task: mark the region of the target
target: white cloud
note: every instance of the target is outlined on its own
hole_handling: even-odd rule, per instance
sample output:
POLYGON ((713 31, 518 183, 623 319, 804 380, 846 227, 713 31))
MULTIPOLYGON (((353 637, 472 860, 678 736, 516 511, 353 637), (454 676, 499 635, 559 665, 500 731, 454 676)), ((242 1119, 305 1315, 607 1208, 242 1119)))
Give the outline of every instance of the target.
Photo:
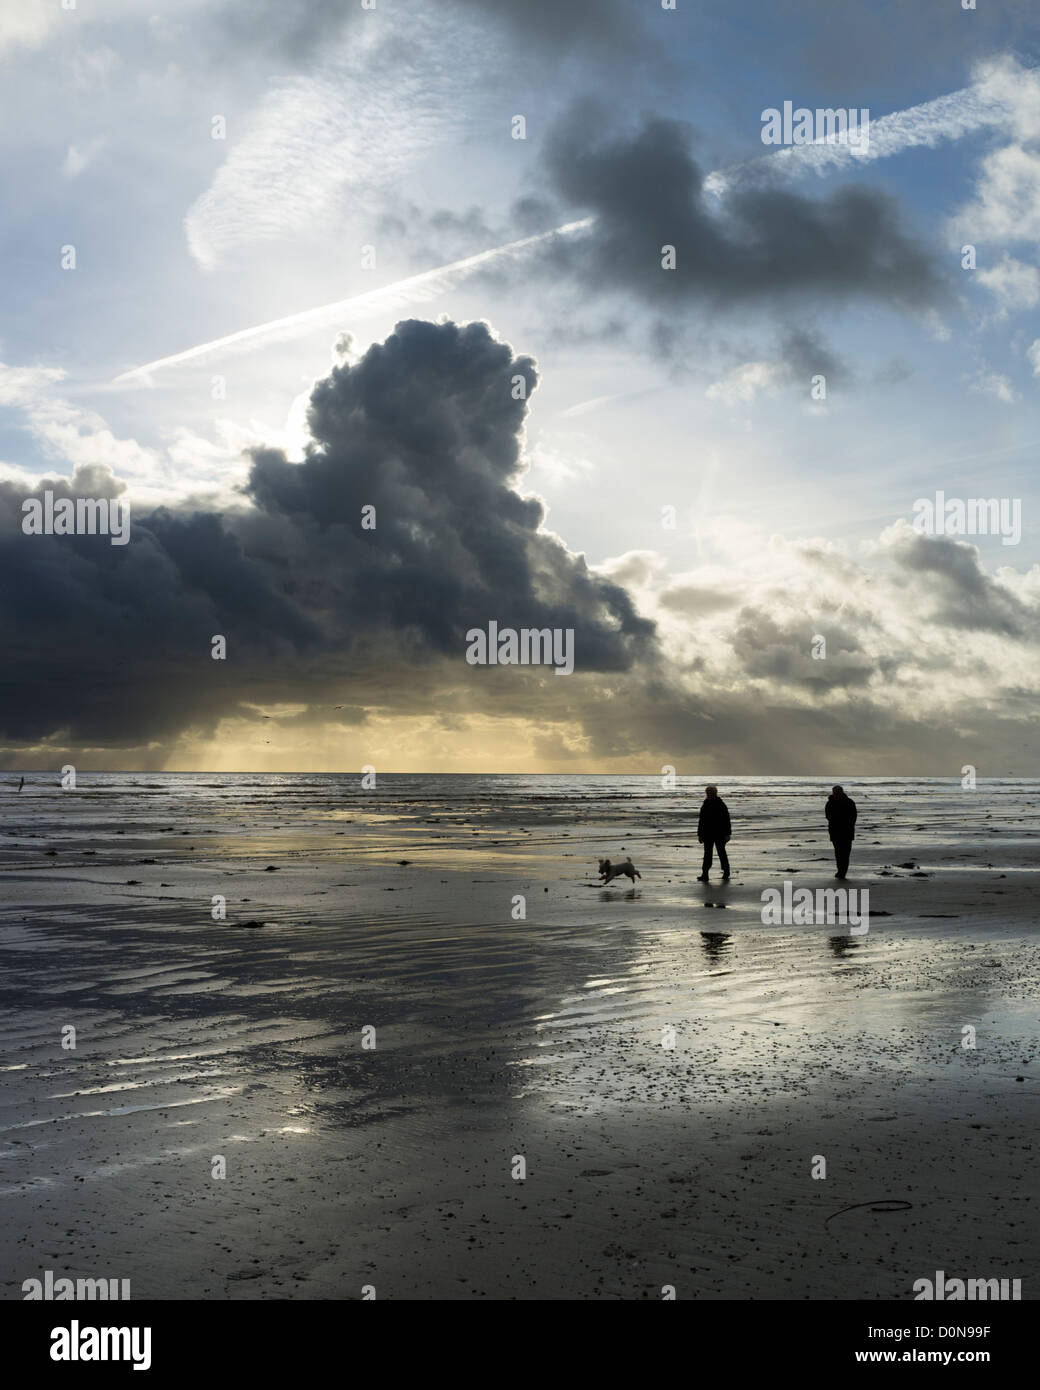
POLYGON ((0 55, 7 49, 28 48, 38 48, 44 43, 57 23, 63 20, 68 23, 70 11, 63 12, 59 0, 9 0, 0 7, 0 55))
POLYGON ((708 400, 717 401, 727 406, 749 403, 762 393, 775 394, 787 373, 787 369, 780 364, 763 361, 755 361, 739 365, 706 389, 705 395, 708 400))
POLYGON ((853 162, 863 163, 891 157, 915 147, 933 147, 945 141, 959 139, 978 130, 1009 125, 1017 126, 1015 101, 1021 106, 1025 101, 1019 75, 1026 71, 1009 59, 979 67, 972 85, 910 108, 869 120, 869 140, 864 147, 825 141, 806 145, 786 147, 732 168, 711 173, 705 179, 705 190, 719 196, 736 177, 759 171, 796 177, 811 171, 822 176, 853 162))
POLYGON ((1007 113, 1010 131, 1018 141, 1025 142, 1040 139, 1040 68, 1026 68, 1010 55, 1003 55, 981 64, 976 73, 976 90, 981 98, 1007 113))
POLYGON ((103 147, 105 142, 103 137, 99 137, 81 146, 71 144, 68 149, 62 169, 62 173, 67 177, 72 178, 78 177, 93 161, 103 147))
POLYGON ((954 219, 954 224, 966 244, 995 243, 999 245, 1040 241, 1040 153, 1015 145, 1009 145, 986 156, 983 160, 973 199, 961 209, 954 219))
POLYGON ((651 586, 666 574, 669 563, 665 557, 652 550, 632 550, 618 556, 611 557, 599 564, 589 567, 596 573, 631 590, 638 591, 651 586))
POLYGON ((19 411, 29 432, 46 456, 75 469, 99 465, 122 477, 145 483, 158 483, 166 470, 160 455, 134 440, 118 437, 101 416, 53 393, 52 388, 66 376, 62 370, 51 368, 13 368, 0 364, 0 405, 19 411))
POLYGON ((42 367, 24 368, 16 368, 0 363, 0 406, 17 407, 29 403, 48 387, 64 379, 66 374, 63 369, 42 367))
POLYGON ((982 566, 974 545, 921 537, 904 518, 885 529, 878 539, 852 551, 823 538, 791 541, 759 531, 726 529, 717 557, 682 573, 668 573, 652 553, 634 552, 611 563, 612 575, 636 590, 640 611, 654 618, 674 669, 690 671, 690 692, 768 703, 780 728, 797 708, 848 708, 862 727, 892 717, 913 720, 941 719, 949 712, 991 707, 1005 693, 1013 706, 1017 691, 1032 689, 1040 676, 1040 565, 1022 573, 1006 566, 991 575, 982 566), (826 659, 814 662, 810 644, 817 633, 827 638, 826 659), (913 585, 914 604, 906 604, 907 585, 913 585))
POLYGON ((972 381, 971 385, 972 390, 980 393, 992 395, 1005 404, 1013 404, 1019 400, 1019 396, 1008 377, 1000 373, 982 369, 972 381))
POLYGON ((377 192, 399 182, 421 163, 433 146, 458 139, 463 108, 456 82, 457 62, 447 60, 452 44, 463 40, 442 16, 423 16, 413 10, 409 17, 410 53, 421 55, 421 61, 407 57, 398 41, 382 42, 378 25, 355 27, 348 48, 313 75, 294 77, 273 88, 245 129, 236 129, 236 116, 229 116, 227 157, 204 194, 193 204, 184 221, 189 250, 201 265, 209 270, 242 245, 285 237, 329 218, 347 190, 353 211, 377 192))
POLYGON ((973 196, 951 217, 950 228, 958 243, 1006 245, 1040 241, 1040 69, 1025 69, 1014 58, 1004 57, 982 66, 977 87, 980 95, 1005 112, 1004 127, 1015 140, 983 156, 973 196))
POLYGON ((980 269, 977 273, 977 278, 982 285, 993 294, 997 302, 998 315, 1005 318, 1009 313, 1034 308, 1040 300, 1040 272, 1035 266, 1021 262, 1005 252, 1000 262, 991 269, 980 269))

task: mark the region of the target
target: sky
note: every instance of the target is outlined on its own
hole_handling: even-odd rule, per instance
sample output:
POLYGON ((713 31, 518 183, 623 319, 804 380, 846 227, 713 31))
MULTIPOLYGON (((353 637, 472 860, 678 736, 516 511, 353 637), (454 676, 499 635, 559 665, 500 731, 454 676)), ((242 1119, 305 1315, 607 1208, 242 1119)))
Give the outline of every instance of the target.
POLYGON ((868 0, 526 0, 261 0, 21 0, 0 10, 3 311, 0 322, 1 767, 159 770, 549 772, 962 776, 1036 775, 1040 627, 1040 29, 1028 0, 868 0), (46 493, 129 505, 130 537, 25 534, 25 503, 46 493), (574 667, 470 664, 467 634, 489 625, 573 633, 574 667), (867 143, 764 144, 764 112, 792 107, 869 111, 867 143), (1013 534, 925 534, 915 502, 992 497, 1021 519, 1013 534))

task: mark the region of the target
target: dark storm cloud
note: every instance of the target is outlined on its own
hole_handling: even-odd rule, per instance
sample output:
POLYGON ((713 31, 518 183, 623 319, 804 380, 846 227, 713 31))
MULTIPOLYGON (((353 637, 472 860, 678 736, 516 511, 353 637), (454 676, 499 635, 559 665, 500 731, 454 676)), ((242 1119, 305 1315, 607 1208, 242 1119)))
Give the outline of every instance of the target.
POLYGON ((313 391, 308 419, 314 443, 304 465, 291 465, 275 450, 256 453, 249 488, 260 513, 235 519, 234 529, 249 552, 262 536, 265 544, 286 545, 300 579, 322 589, 325 575, 335 584, 336 620, 344 630, 399 630, 425 650, 457 655, 465 630, 494 618, 509 626, 575 627, 583 667, 623 670, 650 635, 652 626, 637 617, 625 591, 598 578, 556 539, 538 531, 544 511, 538 499, 521 497, 512 486, 522 465, 520 434, 526 410, 517 381, 528 395, 538 381, 533 362, 494 339, 484 324, 434 324, 413 320, 401 324, 385 343, 374 345, 356 365, 339 367, 313 391), (362 506, 376 507, 377 528, 364 531, 359 524, 362 506))
POLYGON ((513 36, 557 50, 580 46, 585 49, 615 48, 618 57, 631 59, 634 53, 644 51, 651 40, 642 25, 641 7, 628 0, 456 0, 458 8, 502 21, 513 36))
POLYGON ((736 775, 767 770, 770 775, 817 775, 831 777, 886 775, 911 769, 921 776, 959 776, 963 760, 963 729, 970 728, 973 759, 997 776, 1022 774, 1023 754, 1032 751, 1032 741, 1027 744, 1029 705, 1016 710, 1002 704, 1000 711, 977 706, 959 713, 956 727, 951 726, 949 712, 919 717, 854 692, 838 703, 813 699, 799 706, 764 691, 753 696, 737 691, 691 692, 669 682, 635 684, 626 694, 624 723, 619 723, 610 701, 589 702, 582 726, 594 758, 635 757, 649 747, 681 773, 736 775))
MULTIPOLYGON (((579 46, 615 55, 620 60, 648 50, 650 40, 643 26, 638 8, 623 0, 440 0, 440 6, 448 15, 469 16, 499 24, 514 42, 562 53, 579 46)), ((391 0, 378 0, 375 11, 363 11, 360 0, 254 0, 248 7, 239 0, 228 0, 217 9, 217 24, 230 41, 271 52, 292 63, 301 64, 321 55, 321 50, 360 23, 377 21, 384 6, 390 10, 391 0)), ((397 14, 407 24, 408 8, 397 14)))
POLYGON ((519 236, 533 235, 551 229, 559 220, 559 209, 555 203, 534 195, 526 195, 519 198, 513 203, 510 213, 512 223, 519 236))
POLYGON ((689 129, 677 121, 647 116, 634 132, 610 133, 601 107, 583 100, 558 122, 545 141, 545 167, 551 188, 570 214, 592 214, 596 220, 588 234, 553 241, 544 254, 548 262, 573 280, 601 291, 628 290, 652 305, 676 309, 695 303, 715 309, 810 300, 870 299, 904 309, 918 310, 944 302, 946 291, 930 257, 901 229, 896 202, 874 189, 844 187, 819 200, 773 186, 733 188, 718 201, 704 192, 702 171, 691 154, 689 129), (676 269, 662 269, 661 247, 675 246, 676 269))
POLYGON ((831 621, 825 623, 826 656, 820 660, 812 657, 811 642, 819 630, 807 614, 803 620, 787 619, 782 621, 758 609, 746 608, 737 616, 731 639, 732 647, 743 674, 753 679, 766 679, 772 683, 797 686, 821 692, 833 688, 866 685, 879 668, 860 649, 855 635, 831 621))
POLYGON ((829 387, 845 383, 849 378, 848 369, 816 331, 809 329, 791 330, 782 337, 778 353, 780 362, 787 367, 789 381, 808 381, 819 373, 825 376, 829 387))
POLYGON ((359 0, 306 0, 302 3, 286 3, 282 0, 256 0, 244 7, 240 0, 227 0, 216 12, 217 23, 224 36, 233 43, 269 51, 293 63, 304 63, 337 38, 348 26, 363 22, 367 16, 359 0))
POLYGON ((898 565, 908 574, 917 604, 930 604, 929 620, 948 627, 987 631, 1008 636, 1037 638, 1038 632, 1037 616, 1010 591, 990 578, 982 567, 978 551, 973 545, 946 537, 929 537, 908 531, 894 544, 893 555, 898 565))
MULTIPOLYGON (((229 636, 240 673, 317 645, 318 632, 307 616, 272 586, 263 564, 248 557, 216 516, 158 511, 145 518, 131 517, 131 541, 114 547, 105 536, 48 537, 21 533, 21 505, 26 494, 8 481, 0 485, 0 586, 8 599, 0 616, 0 635, 6 660, 0 682, 0 731, 10 738, 35 740, 67 727, 86 738, 135 742, 217 713, 229 702, 228 664, 211 661, 210 640, 216 633, 229 636)), ((48 488, 61 497, 98 497, 112 490, 94 486, 97 470, 78 470, 72 485, 46 479, 32 495, 41 496, 48 488)))
MULTIPOLYGON (((533 361, 494 339, 485 325, 410 321, 351 365, 338 366, 313 391, 309 416, 313 442, 306 461, 294 466, 278 450, 255 451, 247 491, 255 506, 221 513, 166 509, 132 517, 130 544, 113 547, 107 537, 25 536, 21 530, 22 492, 11 482, 0 483, 0 584, 10 597, 0 618, 5 664, 0 684, 0 735, 31 741, 67 729, 73 738, 137 742, 236 712, 241 702, 307 698, 317 684, 348 678, 361 650, 378 650, 374 682, 412 690, 414 666, 446 657, 465 673, 465 632, 495 619, 504 627, 573 628, 578 671, 622 671, 653 651, 653 625, 638 617, 625 590, 590 573, 583 559, 540 528, 543 505, 516 492, 526 400, 517 396, 517 380, 528 396, 538 380, 533 361), (209 642, 215 633, 227 636, 228 661, 212 661, 209 642), (375 507, 376 529, 362 530, 362 507, 375 507)), ((68 495, 99 495, 106 476, 80 471, 73 486, 42 483, 68 495)))

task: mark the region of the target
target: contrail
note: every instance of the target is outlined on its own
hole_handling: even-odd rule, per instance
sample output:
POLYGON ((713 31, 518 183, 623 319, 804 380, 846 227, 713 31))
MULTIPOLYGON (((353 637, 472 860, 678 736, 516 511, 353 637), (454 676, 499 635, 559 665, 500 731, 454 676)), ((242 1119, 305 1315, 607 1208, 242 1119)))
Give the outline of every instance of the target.
POLYGON ((853 162, 865 163, 892 156, 914 147, 933 147, 941 141, 959 139, 975 130, 1005 122, 1009 114, 1007 106, 998 99, 987 96, 976 86, 970 86, 918 105, 869 121, 869 141, 861 147, 833 137, 799 146, 790 146, 706 176, 705 190, 720 195, 736 177, 766 170, 796 176, 809 168, 822 176, 836 166, 853 162))
MULTIPOLYGON (((795 178, 808 166, 821 175, 836 165, 854 161, 865 162, 898 154, 911 147, 932 146, 943 140, 958 139, 975 130, 1007 120, 1008 108, 974 85, 870 122, 869 144, 862 149, 832 140, 788 148, 706 175, 705 191, 720 196, 732 182, 766 168, 795 178)), ((228 349, 236 349, 248 344, 295 336, 299 331, 327 324, 340 326, 345 318, 356 319, 364 315, 435 298, 473 270, 501 258, 513 256, 548 239, 589 229, 597 219, 590 216, 398 281, 378 289, 242 330, 126 371, 114 379, 114 384, 147 380, 153 372, 228 349)))
POLYGON ((567 235, 589 228, 595 219, 587 217, 559 227, 484 251, 456 262, 414 275, 368 292, 247 328, 126 371, 114 379, 114 384, 145 380, 154 372, 230 348, 238 348, 260 339, 269 340, 296 336, 299 331, 324 325, 341 325, 345 317, 356 319, 364 315, 431 299, 453 287, 457 280, 484 265, 506 256, 514 256, 527 248, 557 236, 567 235))

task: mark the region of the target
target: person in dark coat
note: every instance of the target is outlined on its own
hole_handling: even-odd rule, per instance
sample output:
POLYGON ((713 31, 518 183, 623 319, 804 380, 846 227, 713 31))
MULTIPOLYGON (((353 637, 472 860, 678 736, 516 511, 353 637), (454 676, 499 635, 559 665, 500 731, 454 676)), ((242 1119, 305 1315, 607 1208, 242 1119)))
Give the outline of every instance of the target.
POLYGON ((730 867, 725 847, 731 836, 731 819, 726 804, 718 795, 717 786, 709 785, 705 790, 705 799, 700 810, 698 826, 698 839, 704 846, 702 872, 697 881, 707 882, 713 859, 713 847, 717 849, 724 880, 730 879, 730 867))
POLYGON ((825 806, 825 811, 829 833, 834 849, 837 870, 835 877, 839 879, 846 879, 857 817, 856 803, 846 795, 842 786, 835 784, 825 806))

